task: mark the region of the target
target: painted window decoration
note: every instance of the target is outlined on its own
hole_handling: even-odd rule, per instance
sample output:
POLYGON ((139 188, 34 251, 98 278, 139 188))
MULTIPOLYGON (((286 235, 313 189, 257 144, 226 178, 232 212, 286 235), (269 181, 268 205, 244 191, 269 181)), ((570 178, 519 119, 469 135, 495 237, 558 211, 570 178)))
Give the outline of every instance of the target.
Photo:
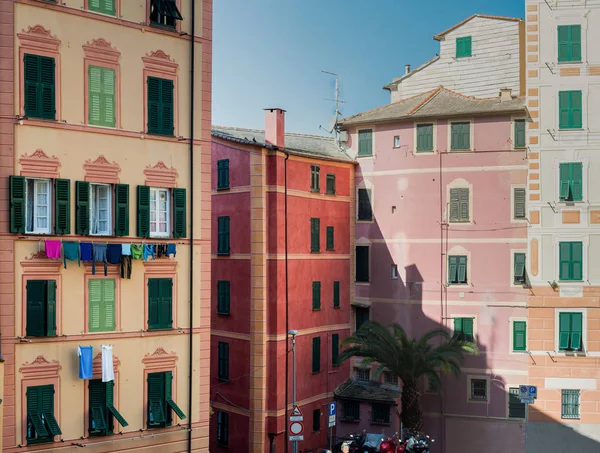
POLYGON ((526 123, 524 119, 518 119, 514 121, 514 148, 526 148, 526 123))
POLYGON ((312 372, 317 373, 321 371, 321 365, 320 361, 321 353, 320 349, 321 347, 321 337, 316 337, 312 339, 312 372))
POLYGON ((320 193, 320 167, 316 165, 311 165, 311 191, 316 193, 320 193))
POLYGON ((470 131, 471 125, 468 121, 466 122, 455 122, 451 123, 451 150, 457 150, 459 151, 470 150, 470 131))
POLYGON ((564 351, 583 351, 583 340, 582 336, 583 330, 583 314, 580 312, 559 312, 559 350, 564 351))
POLYGON ((88 118, 89 124, 107 127, 115 127, 116 118, 115 109, 115 70, 113 69, 89 65, 88 70, 88 118))
POLYGON ((455 336, 462 341, 470 342, 474 342, 474 319, 469 317, 458 317, 454 319, 454 336, 455 336))
POLYGON ((147 130, 149 134, 174 136, 174 85, 173 80, 153 77, 147 77, 147 107, 148 111, 147 113, 148 119, 147 130))
POLYGON ((218 373, 217 378, 222 381, 229 381, 229 344, 225 342, 218 342, 218 373))
POLYGON ((417 141, 416 152, 429 152, 433 151, 433 132, 434 126, 432 122, 428 124, 417 124, 417 141))
POLYGON ((580 419, 580 390, 562 390, 561 413, 561 419, 580 419))
POLYGON ((148 330, 171 329, 173 325, 173 280, 170 278, 148 278, 148 330))
POLYGON ((373 215, 371 201, 371 189, 359 188, 358 191, 358 221, 373 221, 373 215))
POLYGON ((559 242, 559 279, 562 281, 583 281, 583 246, 582 242, 559 242))
POLYGON ((219 216, 218 219, 218 235, 217 254, 222 255, 226 255, 230 254, 230 216, 219 216))
POLYGON ((105 436, 114 433, 114 418, 123 427, 128 426, 128 423, 120 413, 114 406, 114 381, 104 382, 100 379, 89 380, 89 385, 88 389, 89 395, 89 412, 88 417, 89 429, 89 436, 105 436))
POLYGON ((370 312, 368 307, 356 307, 355 310, 355 331, 359 331, 362 326, 365 322, 369 321, 370 317, 370 312))
POLYGON ((524 419, 526 410, 525 403, 521 403, 520 398, 520 391, 518 387, 510 387, 509 390, 509 401, 508 405, 509 413, 509 418, 517 418, 524 419))
POLYGON ((175 0, 151 0, 150 13, 150 23, 153 25, 157 25, 171 28, 175 28, 177 20, 181 21, 183 18, 177 7, 175 0))
POLYGON ((319 281, 313 281, 312 284, 312 310, 320 310, 321 308, 321 282, 319 281))
POLYGON ((583 181, 583 164, 580 162, 572 162, 570 163, 561 163, 559 169, 559 186, 560 194, 559 192, 560 200, 565 202, 574 201, 582 201, 583 197, 582 193, 583 181))
POLYGON ((100 332, 115 331, 116 327, 116 289, 115 279, 91 278, 88 281, 88 297, 89 311, 88 318, 90 332, 100 332))
POLYGON ((311 248, 311 252, 316 253, 320 252, 320 218, 310 218, 310 226, 311 248))
POLYGON ((487 401, 488 397, 488 388, 486 379, 471 379, 471 383, 470 398, 471 400, 480 401, 487 401))
POLYGON ((582 129, 582 91, 559 91, 559 129, 582 129))
POLYGON ((515 220, 522 220, 526 219, 526 188, 514 188, 513 193, 513 215, 515 220))
POLYGON ((230 188, 229 175, 229 159, 222 159, 217 161, 217 172, 218 176, 217 181, 217 190, 224 190, 230 188))
POLYGON ((558 62, 581 62, 582 58, 581 51, 581 25, 565 25, 561 26, 558 26, 557 32, 558 38, 558 62))
POLYGON ((381 424, 386 425, 390 424, 390 406, 387 404, 377 403, 373 403, 371 409, 372 418, 371 420, 372 424, 381 424))
POLYGON ((88 9, 91 11, 109 15, 114 16, 116 15, 115 0, 88 0, 88 9))
POLYGON ((228 437, 229 429, 229 415, 227 412, 219 411, 217 414, 217 444, 221 446, 227 447, 228 443, 229 435, 228 437))
POLYGON ((468 284, 467 267, 467 256, 461 255, 450 255, 448 258, 448 284, 453 285, 468 284))
POLYGON ((513 321, 513 351, 518 351, 523 352, 527 350, 527 337, 526 332, 527 330, 526 325, 526 321, 513 321))
POLYGON ((371 156, 373 155, 373 130, 371 129, 358 130, 358 157, 371 156))
POLYGON ((24 109, 25 117, 50 120, 56 120, 55 68, 56 64, 54 58, 29 54, 24 54, 24 109))
POLYGON ((339 360, 339 334, 332 334, 331 341, 331 345, 332 349, 331 354, 331 364, 332 366, 336 366, 340 365, 339 360))
POLYGON ((468 57, 472 56, 472 36, 461 37, 456 39, 456 58, 468 57))
POLYGON ((230 315, 230 281, 219 280, 217 283, 217 314, 222 315, 230 315))
POLYGON ((41 385, 39 386, 32 386, 28 387, 26 392, 27 404, 27 430, 26 435, 27 443, 30 444, 53 442, 55 436, 61 435, 62 432, 54 415, 54 398, 55 394, 54 385, 41 385))
POLYGON ((336 308, 340 308, 340 282, 338 281, 334 281, 333 284, 333 307, 336 308))
POLYGON ((343 413, 343 420, 346 421, 355 422, 360 420, 360 402, 356 401, 343 401, 342 407, 343 413))
POLYGON ((469 202, 470 190, 467 188, 450 188, 450 197, 449 210, 450 214, 449 218, 450 222, 470 222, 470 217, 469 208, 470 200, 469 202))
POLYGON ((26 287, 26 337, 52 337, 57 335, 57 315, 56 292, 57 285, 55 280, 27 280, 26 287))
POLYGON ((526 253, 514 253, 513 260, 514 258, 513 283, 516 285, 520 285, 525 284, 527 280, 526 269, 526 253))
POLYGON ((355 250, 356 268, 356 273, 355 278, 356 282, 368 283, 370 281, 369 276, 369 246, 356 246, 355 250))
POLYGON ((164 238, 168 237, 181 238, 186 236, 186 189, 180 188, 176 188, 170 189, 145 186, 137 186, 137 214, 138 236, 147 238, 150 237, 164 238))
POLYGON ((333 195, 337 194, 336 193, 336 183, 335 174, 327 174, 326 177, 326 194, 333 195))
POLYGON ((312 424, 312 428, 313 432, 319 432, 321 428, 320 423, 321 413, 320 409, 317 409, 313 410, 312 424))
POLYGON ((165 372, 149 373, 147 377, 147 396, 148 400, 147 409, 147 429, 163 428, 171 425, 173 420, 172 411, 181 419, 186 419, 185 415, 172 398, 173 381, 173 375, 170 370, 165 372))
POLYGON ((326 250, 330 251, 334 251, 335 249, 334 231, 334 227, 332 226, 327 226, 326 229, 326 250))

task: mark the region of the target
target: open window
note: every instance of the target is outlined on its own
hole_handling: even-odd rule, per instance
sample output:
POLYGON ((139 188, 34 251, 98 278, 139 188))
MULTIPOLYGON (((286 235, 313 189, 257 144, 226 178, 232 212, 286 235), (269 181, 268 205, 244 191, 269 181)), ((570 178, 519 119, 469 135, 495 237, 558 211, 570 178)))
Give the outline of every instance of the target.
POLYGON ((151 0, 150 11, 150 21, 152 25, 156 25, 175 28, 177 20, 181 21, 183 18, 177 7, 175 0, 151 0))
POLYGON ((172 410, 181 419, 186 419, 185 415, 172 398, 172 384, 173 376, 171 371, 165 371, 167 372, 148 373, 148 429, 157 428, 163 428, 172 425, 172 410))

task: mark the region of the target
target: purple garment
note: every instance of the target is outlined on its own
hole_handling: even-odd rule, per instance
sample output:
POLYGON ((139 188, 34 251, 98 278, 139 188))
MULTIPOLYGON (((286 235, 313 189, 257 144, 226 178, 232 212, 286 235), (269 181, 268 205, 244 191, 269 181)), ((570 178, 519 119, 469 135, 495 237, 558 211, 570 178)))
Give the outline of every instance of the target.
POLYGON ((47 257, 51 259, 58 259, 60 258, 61 246, 61 241, 57 240, 45 240, 45 252, 47 257))

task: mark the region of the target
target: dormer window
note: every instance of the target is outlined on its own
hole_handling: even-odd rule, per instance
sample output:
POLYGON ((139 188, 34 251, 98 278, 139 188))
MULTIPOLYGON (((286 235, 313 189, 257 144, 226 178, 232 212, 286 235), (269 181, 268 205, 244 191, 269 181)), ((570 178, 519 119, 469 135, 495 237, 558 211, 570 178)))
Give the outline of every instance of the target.
POLYGON ((175 0, 151 0, 150 15, 150 21, 152 25, 156 25, 175 28, 176 24, 175 20, 183 20, 183 18, 177 7, 175 0))

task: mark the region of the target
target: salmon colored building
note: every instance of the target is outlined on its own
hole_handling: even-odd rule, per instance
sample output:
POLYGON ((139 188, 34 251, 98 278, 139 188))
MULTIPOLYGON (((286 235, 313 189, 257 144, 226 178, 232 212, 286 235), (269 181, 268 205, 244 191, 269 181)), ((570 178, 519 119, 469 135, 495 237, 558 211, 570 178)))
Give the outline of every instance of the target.
POLYGON ((211 0, 74 0, 66 3, 34 0, 1 0, 0 65, 0 293, 1 352, 4 361, 1 393, 2 451, 7 452, 119 451, 170 452, 208 451, 209 411, 210 184, 211 42, 212 4, 211 0), (79 379, 79 347, 93 347, 86 367, 92 379, 79 379), (155 252, 155 259, 135 259, 136 245, 155 252), (90 262, 88 252, 101 261, 107 248, 109 264, 90 262), (128 244, 135 256, 127 258, 128 244))
POLYGON ((284 133, 284 110, 269 108, 266 112, 266 131, 213 126, 212 163, 212 257, 211 406, 214 411, 211 421, 211 453, 231 450, 254 452, 285 452, 286 432, 286 408, 291 411, 292 395, 292 369, 291 342, 286 339, 288 330, 296 330, 297 372, 297 402, 304 416, 304 440, 299 442, 299 450, 316 449, 328 445, 328 404, 333 398, 333 390, 349 377, 349 366, 338 362, 339 345, 350 332, 350 303, 352 295, 354 184, 354 164, 333 139, 309 135, 284 133))

